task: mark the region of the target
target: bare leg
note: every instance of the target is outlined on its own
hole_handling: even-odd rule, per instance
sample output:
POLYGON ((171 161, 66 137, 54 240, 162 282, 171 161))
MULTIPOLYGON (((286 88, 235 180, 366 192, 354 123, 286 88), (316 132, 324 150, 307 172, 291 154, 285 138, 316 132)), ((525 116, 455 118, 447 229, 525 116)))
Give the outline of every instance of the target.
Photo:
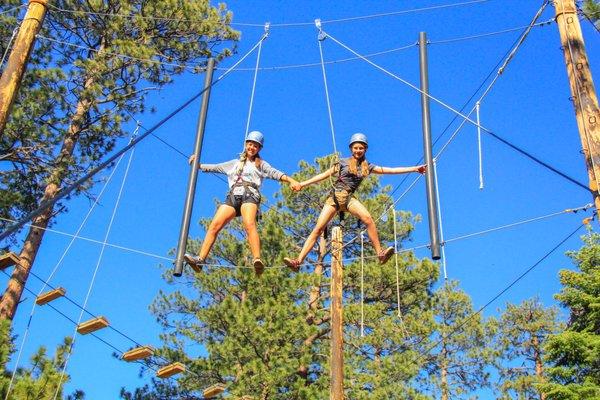
POLYGON ((241 211, 243 226, 246 231, 251 252, 254 259, 260 258, 260 239, 258 234, 256 222, 256 218, 258 207, 256 204, 250 203, 243 203, 241 207, 241 211))
POLYGON ((330 222, 337 212, 337 210, 332 206, 325 204, 319 216, 316 224, 313 230, 307 238, 297 259, 301 264, 312 249, 317 240, 324 230, 327 224, 330 222))
POLYGON ((203 241, 199 255, 200 260, 205 260, 209 253, 215 241, 218 234, 222 229, 226 225, 237 215, 233 207, 223 204, 217 210, 208 228, 204 241, 203 241))
POLYGON ((379 254, 381 251, 381 247, 375 222, 367 209, 358 201, 352 201, 348 207, 348 211, 353 215, 358 218, 366 225, 367 233, 375 250, 376 254, 379 254))

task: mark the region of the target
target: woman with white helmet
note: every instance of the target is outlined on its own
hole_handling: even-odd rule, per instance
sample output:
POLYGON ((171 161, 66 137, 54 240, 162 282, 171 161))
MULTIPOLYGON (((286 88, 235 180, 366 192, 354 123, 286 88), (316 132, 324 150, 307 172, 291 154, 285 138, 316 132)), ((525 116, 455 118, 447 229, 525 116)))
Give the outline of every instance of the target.
POLYGON ((394 253, 394 247, 383 249, 380 243, 375 223, 369 212, 359 200, 352 196, 363 180, 371 173, 382 174, 401 174, 413 172, 417 172, 422 174, 426 172, 426 166, 422 165, 411 167, 383 167, 368 163, 365 157, 368 146, 367 136, 362 133, 355 133, 350 137, 349 146, 351 153, 351 157, 342 159, 338 163, 327 170, 304 181, 299 184, 300 189, 307 186, 321 181, 337 173, 333 192, 326 200, 315 227, 305 242, 298 257, 294 259, 286 257, 284 261, 292 270, 297 271, 304 260, 327 225, 338 212, 348 211, 362 221, 366 226, 367 233, 369 237, 381 264, 386 263, 394 253))
MULTIPOLYGON (((264 135, 258 131, 251 131, 246 138, 244 151, 239 158, 218 164, 198 164, 198 168, 205 172, 212 172, 226 174, 228 179, 229 189, 225 202, 219 206, 207 231, 198 256, 187 253, 184 256, 184 260, 197 270, 202 267, 220 231, 236 216, 241 216, 243 224, 247 234, 256 274, 260 275, 266 267, 260 257, 260 243, 256 223, 258 208, 261 198, 260 189, 263 179, 268 178, 281 181, 288 182, 294 190, 300 190, 299 183, 295 180, 282 172, 274 168, 268 163, 260 158, 259 152, 262 148, 264 143, 264 135)), ((192 156, 190 162, 194 161, 192 156)))

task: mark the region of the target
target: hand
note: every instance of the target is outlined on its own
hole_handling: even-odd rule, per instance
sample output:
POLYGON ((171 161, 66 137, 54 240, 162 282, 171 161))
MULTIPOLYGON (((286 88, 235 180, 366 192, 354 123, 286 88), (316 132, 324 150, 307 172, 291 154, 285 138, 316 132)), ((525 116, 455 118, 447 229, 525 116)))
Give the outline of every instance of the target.
MULTIPOLYGON (((196 159, 195 155, 193 154, 189 157, 188 161, 189 165, 193 165, 196 159)), ((200 166, 200 163, 197 163, 197 167, 199 170, 200 166)))
POLYGON ((298 192, 302 189, 302 184, 296 181, 292 181, 291 183, 290 181, 290 187, 291 187, 293 191, 298 192))
POLYGON ((427 165, 425 163, 424 165, 420 165, 415 167, 416 168, 415 172, 422 174, 426 173, 427 169, 427 165))

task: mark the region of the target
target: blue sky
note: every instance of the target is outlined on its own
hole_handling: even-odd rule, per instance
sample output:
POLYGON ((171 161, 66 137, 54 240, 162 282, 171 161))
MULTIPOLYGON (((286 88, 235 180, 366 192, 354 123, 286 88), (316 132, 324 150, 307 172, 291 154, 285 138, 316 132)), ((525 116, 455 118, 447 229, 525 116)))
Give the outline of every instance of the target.
MULTIPOLYGON (((269 37, 263 44, 256 90, 250 128, 261 130, 267 138, 261 155, 277 168, 293 174, 300 160, 311 160, 334 151, 320 66, 280 69, 267 68, 320 62, 315 17, 323 21, 417 9, 422 11, 323 24, 323 30, 361 55, 407 47, 370 59, 414 85, 419 86, 418 33, 425 30, 428 36, 430 94, 457 109, 462 107, 515 42, 523 29, 466 40, 446 41, 527 26, 543 1, 488 0, 454 7, 428 9, 453 2, 408 0, 369 2, 232 1, 227 4, 234 14, 234 23, 273 24, 269 37), (288 27, 275 24, 308 23, 288 27)), ((108 242, 149 255, 111 247, 105 249, 86 308, 95 314, 106 316, 114 327, 140 343, 159 345, 159 328, 147 308, 159 290, 174 290, 162 281, 159 264, 170 265, 168 252, 176 245, 189 170, 186 158, 150 136, 136 147, 108 242)), ((484 190, 479 189, 477 129, 468 123, 449 145, 437 164, 443 232, 445 240, 581 206, 592 201, 588 193, 483 133, 484 190)), ((557 27, 554 23, 534 28, 480 107, 482 125, 583 183, 587 180, 557 27)), ((369 161, 383 166, 415 165, 422 155, 420 93, 363 61, 357 60, 326 65, 337 148, 345 153, 348 136, 360 130, 369 136, 369 161)), ((459 280, 461 288, 471 295, 476 309, 489 301, 575 229, 590 212, 561 215, 446 244, 448 278, 459 280)), ((203 162, 219 162, 233 158, 241 147, 245 131, 256 53, 213 88, 202 155, 203 162)), ((89 399, 117 398, 121 385, 131 389, 147 381, 138 377, 139 367, 113 359, 112 349, 91 336, 78 336, 68 370, 72 378, 66 390, 83 389, 89 399)), ((552 295, 561 289, 556 272, 572 265, 563 252, 581 245, 576 234, 484 312, 491 316, 508 301, 517 303, 537 295, 547 305, 555 304, 552 295)), ((83 304, 101 249, 99 244, 78 239, 67 254, 50 283, 66 287, 70 298, 83 304)), ((46 306, 36 309, 23 357, 27 358, 41 344, 53 350, 65 335, 73 335, 74 325, 46 306)), ((152 95, 149 103, 157 108, 156 114, 138 116, 143 126, 150 127, 202 87, 204 76, 188 74, 176 78, 173 84, 152 95)), ((199 100, 155 132, 186 155, 193 150, 199 100)), ((103 241, 129 156, 125 156, 101 201, 80 235, 103 241)), ((214 213, 214 198, 223 198, 227 184, 210 174, 200 174, 190 236, 203 234, 195 222, 214 213)), ((57 233, 47 233, 32 272, 47 279, 71 238, 57 233)), ((74 199, 53 229, 74 234, 91 204, 85 199, 74 199)), ((236 25, 243 32, 236 55, 219 66, 215 78, 251 48, 263 34, 262 26, 236 25)), ((398 202, 397 208, 426 216, 425 186, 422 180, 398 202)), ((587 21, 581 21, 592 71, 597 77, 600 53, 597 33, 587 21)), ((431 102, 432 135, 438 137, 455 116, 450 110, 431 102)), ((15 319, 14 329, 20 345, 34 296, 27 293, 15 319)), ((325 60, 339 60, 354 56, 331 39, 322 42, 325 60)), ((97 335, 123 351, 134 345, 115 331, 105 330, 97 335)), ((421 222, 405 248, 428 243, 427 220, 421 222)), ((53 304, 72 319, 78 320, 80 310, 63 299, 53 304)), ((459 125, 454 122, 433 150, 435 154, 459 125)), ((279 184, 270 180, 263 185, 265 195, 272 196, 279 184)), ((404 177, 387 175, 382 182, 396 187, 404 177)), ((32 276, 26 286, 37 293, 42 285, 32 276)), ((549 5, 539 21, 551 20, 555 12, 549 5)), ((395 193, 396 198, 409 186, 412 176, 395 193)), ((427 249, 418 249, 418 257, 429 257, 427 249)))

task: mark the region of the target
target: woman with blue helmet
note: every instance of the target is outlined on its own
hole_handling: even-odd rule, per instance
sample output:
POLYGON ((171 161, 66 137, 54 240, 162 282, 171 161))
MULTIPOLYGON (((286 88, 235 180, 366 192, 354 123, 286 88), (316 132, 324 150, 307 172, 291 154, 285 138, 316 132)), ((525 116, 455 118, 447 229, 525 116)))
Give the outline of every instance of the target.
POLYGON ((244 151, 239 158, 218 164, 198 164, 198 168, 205 172, 212 172, 226 174, 228 179, 229 189, 225 202, 219 206, 208 228, 198 256, 186 253, 183 259, 196 270, 201 269, 220 231, 236 216, 241 216, 244 228, 247 234, 256 274, 260 275, 266 267, 260 257, 260 240, 256 224, 256 219, 261 197, 260 189, 263 179, 268 178, 289 183, 294 190, 300 190, 298 182, 282 172, 274 168, 268 163, 260 158, 259 152, 262 148, 264 143, 264 135, 258 131, 251 131, 246 138, 244 151))
POLYGON ((417 172, 422 174, 426 172, 426 166, 422 165, 411 167, 383 167, 368 163, 365 157, 368 146, 367 136, 362 133, 355 133, 350 138, 349 145, 351 156, 340 161, 326 171, 304 181, 299 184, 300 189, 307 186, 321 181, 337 173, 337 177, 332 194, 326 200, 315 227, 305 242, 298 257, 294 259, 286 257, 284 261, 292 270, 297 271, 304 260, 327 225, 337 213, 347 211, 362 221, 366 226, 367 233, 369 237, 381 264, 385 264, 394 253, 394 247, 383 249, 380 243, 375 223, 369 212, 360 201, 353 196, 363 179, 371 173, 382 174, 401 174, 413 172, 417 172))

